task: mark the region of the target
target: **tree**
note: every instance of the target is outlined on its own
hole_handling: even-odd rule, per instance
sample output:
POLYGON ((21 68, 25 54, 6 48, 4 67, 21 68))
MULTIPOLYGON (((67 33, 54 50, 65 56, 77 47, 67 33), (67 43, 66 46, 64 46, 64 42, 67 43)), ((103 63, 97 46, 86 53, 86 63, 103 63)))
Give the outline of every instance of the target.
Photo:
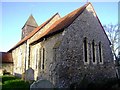
POLYGON ((111 46, 112 52, 115 57, 116 61, 117 59, 116 51, 120 48, 120 25, 118 24, 114 25, 112 24, 108 24, 110 25, 105 25, 103 26, 105 30, 107 35, 108 35, 108 37, 111 42, 111 46))

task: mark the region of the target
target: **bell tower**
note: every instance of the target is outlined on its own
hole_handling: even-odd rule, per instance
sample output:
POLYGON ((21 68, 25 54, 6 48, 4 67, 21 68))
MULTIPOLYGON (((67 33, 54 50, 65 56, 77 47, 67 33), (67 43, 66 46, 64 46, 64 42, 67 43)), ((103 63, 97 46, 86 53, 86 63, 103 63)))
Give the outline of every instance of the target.
POLYGON ((24 26, 22 28, 22 34, 21 39, 23 39, 25 37, 32 31, 37 27, 38 27, 38 26, 33 16, 31 15, 30 15, 24 26))

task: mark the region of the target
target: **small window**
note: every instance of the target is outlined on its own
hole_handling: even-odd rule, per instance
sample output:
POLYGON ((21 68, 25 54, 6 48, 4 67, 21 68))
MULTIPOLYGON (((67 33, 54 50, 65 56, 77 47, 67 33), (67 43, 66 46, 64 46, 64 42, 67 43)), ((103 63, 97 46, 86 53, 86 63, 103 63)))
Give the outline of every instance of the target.
POLYGON ((85 36, 83 43, 83 48, 84 60, 85 63, 88 63, 88 47, 87 42, 87 38, 85 36))
MULTIPOLYGON (((28 56, 29 54, 28 63, 28 68, 30 68, 30 63, 31 65, 30 60, 32 54, 31 49, 29 46, 29 51, 28 56)), ((27 64, 26 63, 26 65, 27 65, 27 64)))
POLYGON ((102 63, 103 63, 102 52, 102 46, 100 41, 99 44, 99 62, 102 63))
POLYGON ((45 58, 45 49, 43 47, 41 50, 41 70, 44 70, 44 66, 45 58))
POLYGON ((95 43, 93 39, 92 44, 92 51, 93 63, 95 63, 95 43))

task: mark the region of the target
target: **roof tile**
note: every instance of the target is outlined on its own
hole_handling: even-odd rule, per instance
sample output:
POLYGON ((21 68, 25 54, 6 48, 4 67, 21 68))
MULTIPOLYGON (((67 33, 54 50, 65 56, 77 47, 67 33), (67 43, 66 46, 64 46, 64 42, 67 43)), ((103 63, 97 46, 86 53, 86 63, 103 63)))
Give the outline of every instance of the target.
POLYGON ((58 20, 47 30, 46 31, 46 32, 40 34, 37 39, 32 42, 34 42, 47 35, 51 34, 55 32, 63 29, 69 26, 79 15, 83 12, 87 5, 88 7, 89 3, 85 4, 85 5, 81 7, 76 10, 75 10, 62 18, 58 20))
MULTIPOLYGON (((89 4, 93 5, 89 2, 88 3, 81 7, 75 10, 62 18, 61 18, 51 25, 50 28, 49 28, 44 32, 41 33, 32 43, 38 40, 43 37, 51 34, 58 31, 62 30, 67 27, 81 14, 89 4)), ((55 15, 54 16, 45 22, 34 30, 27 36, 19 42, 11 49, 9 51, 13 50, 15 48, 30 38, 36 33, 50 21, 55 15)), ((98 16, 97 18, 98 20, 102 28, 103 28, 98 18, 98 16)), ((96 14, 95 12, 96 16, 98 15, 96 14)), ((105 33, 104 29, 103 30, 105 33)))
POLYGON ((12 63, 13 62, 12 55, 11 53, 5 52, 0 52, 2 55, 1 59, 2 57, 2 63, 12 63))

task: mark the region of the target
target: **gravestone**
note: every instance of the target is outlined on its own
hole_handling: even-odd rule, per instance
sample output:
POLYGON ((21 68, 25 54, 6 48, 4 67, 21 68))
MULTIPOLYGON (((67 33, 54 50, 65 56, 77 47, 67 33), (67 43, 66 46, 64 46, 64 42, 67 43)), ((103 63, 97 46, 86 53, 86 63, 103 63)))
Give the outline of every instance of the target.
POLYGON ((30 90, 46 90, 46 89, 50 90, 54 90, 54 86, 50 81, 46 80, 39 80, 35 82, 30 86, 30 90))
POLYGON ((26 70, 25 75, 25 80, 28 81, 33 81, 34 79, 34 70, 32 68, 28 68, 30 69, 26 70))

